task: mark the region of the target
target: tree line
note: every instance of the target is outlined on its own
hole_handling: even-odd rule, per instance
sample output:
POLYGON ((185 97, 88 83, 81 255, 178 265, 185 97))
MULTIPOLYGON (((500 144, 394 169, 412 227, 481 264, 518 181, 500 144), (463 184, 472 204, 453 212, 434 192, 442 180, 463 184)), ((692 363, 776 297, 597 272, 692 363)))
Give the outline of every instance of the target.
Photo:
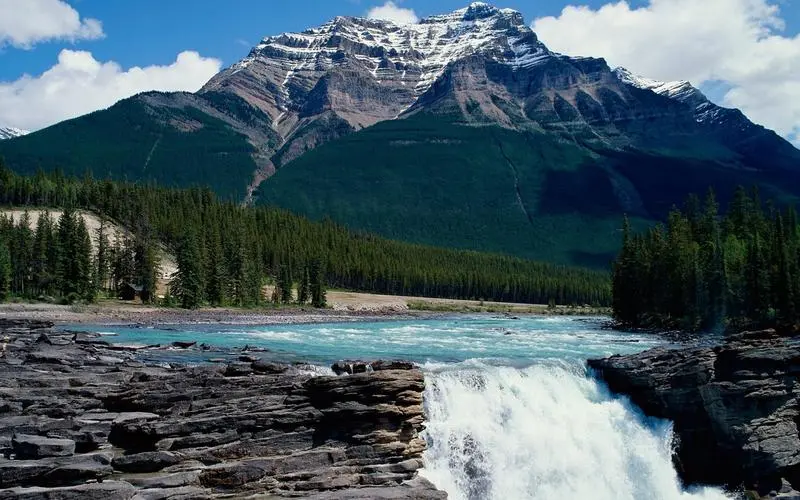
MULTIPOLYGON (((612 294, 607 273, 520 259, 508 256, 432 247, 389 240, 350 230, 330 221, 314 222, 273 207, 246 207, 218 200, 209 189, 171 189, 145 184, 97 180, 88 175, 81 179, 67 177, 57 171, 23 177, 0 165, 0 205, 28 207, 56 207, 87 210, 127 228, 132 235, 130 240, 107 246, 108 259, 118 259, 116 251, 140 256, 133 259, 132 270, 104 280, 102 275, 89 279, 96 289, 115 289, 121 276, 146 286, 158 244, 175 254, 179 266, 170 298, 189 308, 204 304, 214 305, 255 306, 277 296, 279 301, 291 300, 293 288, 298 298, 323 306, 326 286, 375 293, 510 302, 609 305, 612 294), (275 294, 265 298, 263 291, 266 283, 274 284, 275 294)), ((0 247, 7 247, 14 266, 27 269, 25 254, 12 241, 18 237, 5 230, 0 247)), ((30 296, 29 291, 14 286, 14 292, 30 296)), ((96 269, 100 255, 93 255, 96 269)))
POLYGON ((658 225, 645 233, 633 234, 626 218, 624 222, 622 248, 613 266, 613 314, 621 324, 632 327, 676 328, 696 331, 735 330, 750 328, 775 327, 794 330, 800 319, 797 301, 800 296, 800 229, 795 208, 778 209, 771 203, 762 203, 757 187, 751 191, 738 187, 726 212, 722 214, 712 190, 702 204, 697 196, 690 196, 681 210, 673 208, 665 225, 658 225))

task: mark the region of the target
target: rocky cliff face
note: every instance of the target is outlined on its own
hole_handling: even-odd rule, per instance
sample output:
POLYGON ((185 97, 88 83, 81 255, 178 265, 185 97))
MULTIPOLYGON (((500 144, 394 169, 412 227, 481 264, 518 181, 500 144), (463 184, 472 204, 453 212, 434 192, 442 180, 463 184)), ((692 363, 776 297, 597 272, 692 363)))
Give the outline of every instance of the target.
POLYGON ((443 499, 447 496, 417 475, 425 443, 417 436, 422 426, 423 374, 408 363, 374 363, 369 374, 362 363, 350 377, 317 376, 307 369, 276 364, 259 359, 257 353, 244 352, 226 364, 198 367, 151 365, 138 361, 138 355, 129 349, 112 346, 89 334, 61 334, 45 323, 1 321, 0 326, 0 452, 0 498, 49 499, 174 499, 296 497, 323 499, 377 498, 394 499, 443 499))
POLYGON ((784 338, 771 331, 735 335, 719 346, 676 350, 661 348, 630 356, 617 356, 602 360, 589 360, 589 366, 597 371, 612 391, 626 395, 648 415, 672 420, 678 441, 676 461, 681 476, 689 483, 725 484, 733 488, 742 486, 759 491, 763 495, 786 488, 781 479, 800 490, 800 399, 800 339, 784 338))
POLYGON ((224 92, 241 98, 270 116, 272 128, 281 136, 283 153, 273 157, 274 168, 285 164, 306 151, 328 141, 379 122, 421 111, 456 114, 459 122, 502 125, 510 128, 555 130, 578 142, 612 143, 620 146, 635 143, 629 122, 660 119, 660 126, 690 130, 696 126, 693 106, 687 106, 682 94, 660 93, 625 72, 612 72, 603 59, 561 56, 548 50, 527 25, 519 12, 474 1, 470 6, 445 15, 433 16, 415 24, 399 26, 390 22, 340 16, 325 25, 299 33, 286 33, 265 38, 246 58, 217 75, 199 93, 224 92))
POLYGON ((552 55, 527 26, 518 12, 477 2, 450 14, 430 17, 417 24, 399 26, 391 22, 339 16, 325 25, 299 33, 286 33, 265 38, 247 57, 214 77, 199 93, 222 92, 238 96, 267 114, 272 121, 272 127, 283 139, 280 153, 273 159, 277 166, 287 163, 306 151, 328 141, 382 121, 394 119, 413 106, 445 73, 454 62, 477 55, 516 68, 530 67, 552 55))

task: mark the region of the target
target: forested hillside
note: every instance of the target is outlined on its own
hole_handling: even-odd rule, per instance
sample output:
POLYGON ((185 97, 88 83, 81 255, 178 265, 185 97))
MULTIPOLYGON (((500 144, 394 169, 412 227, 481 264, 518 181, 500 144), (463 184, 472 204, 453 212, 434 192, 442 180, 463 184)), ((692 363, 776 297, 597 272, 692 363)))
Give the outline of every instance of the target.
MULTIPOLYGON (((726 204, 737 185, 760 185, 765 196, 789 204, 799 192, 800 173, 795 169, 773 168, 767 160, 742 168, 733 152, 721 153, 702 136, 683 135, 668 145, 665 138, 657 150, 628 148, 623 152, 601 147, 586 148, 549 133, 515 131, 493 126, 475 127, 459 125, 442 116, 422 113, 402 120, 384 122, 315 149, 284 166, 258 188, 259 203, 281 207, 316 220, 328 217, 351 228, 416 243, 510 254, 526 258, 606 269, 619 250, 620 218, 627 212, 634 227, 645 227, 666 219, 671 207, 682 202, 692 192, 704 192, 712 185, 726 204)), ((768 151, 761 156, 773 158, 768 151)))
POLYGON ((614 266, 613 281, 613 308, 616 319, 626 326, 710 330, 774 327, 793 330, 800 322, 800 312, 797 301, 800 297, 800 229, 795 208, 778 209, 770 201, 765 208, 757 189, 748 194, 744 188, 737 188, 725 216, 719 214, 719 205, 712 191, 702 204, 696 196, 689 197, 682 211, 675 208, 670 214, 666 225, 658 225, 645 234, 633 234, 629 222, 625 221, 622 250, 614 266))
MULTIPOLYGON (((266 207, 248 208, 219 200, 207 189, 178 190, 139 184, 69 178, 57 173, 24 177, 4 168, 0 172, 0 204, 16 206, 67 207, 91 210, 127 227, 134 234, 129 243, 121 242, 120 252, 127 252, 130 270, 107 280, 112 288, 130 280, 149 287, 150 267, 149 248, 160 241, 176 253, 178 268, 177 282, 184 305, 257 305, 263 301, 262 286, 269 280, 285 288, 286 284, 313 286, 315 272, 321 274, 318 285, 381 293, 536 303, 583 304, 609 304, 610 290, 607 273, 535 262, 506 256, 445 249, 397 242, 355 232, 328 221, 315 223, 281 210, 266 207), (191 300, 185 302, 186 289, 191 289, 191 300)), ((36 254, 37 231, 26 230, 19 221, 2 224, 0 251, 8 253, 11 273, 7 291, 25 295, 40 293, 35 264, 40 257, 36 254)), ((50 230, 52 251, 57 254, 46 261, 47 271, 63 284, 65 255, 83 255, 85 236, 80 222, 53 222, 50 230), (61 238, 59 232, 76 236, 61 238)), ((89 277, 89 284, 78 289, 53 287, 47 292, 91 295, 101 280, 89 277)), ((91 256, 95 269, 100 258, 91 256)))

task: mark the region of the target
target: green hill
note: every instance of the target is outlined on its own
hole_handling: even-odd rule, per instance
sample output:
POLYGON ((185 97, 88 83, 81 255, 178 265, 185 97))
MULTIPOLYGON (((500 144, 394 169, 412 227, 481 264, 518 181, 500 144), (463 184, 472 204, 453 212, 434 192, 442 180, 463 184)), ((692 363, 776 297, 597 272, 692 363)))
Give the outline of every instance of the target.
MULTIPOLYGON (((137 181, 143 180, 174 187, 213 186, 216 192, 226 198, 241 199, 257 167, 253 159, 254 147, 228 123, 209 113, 210 102, 184 94, 163 94, 175 99, 184 98, 189 103, 168 107, 155 107, 148 104, 147 99, 160 95, 152 94, 124 100, 108 109, 63 122, 38 132, 14 139, 0 142, 0 153, 15 171, 22 174, 32 174, 41 169, 48 171, 59 169, 68 175, 84 175, 87 171, 97 178, 137 181)), ((225 103, 231 110, 238 111, 229 103, 225 103)))

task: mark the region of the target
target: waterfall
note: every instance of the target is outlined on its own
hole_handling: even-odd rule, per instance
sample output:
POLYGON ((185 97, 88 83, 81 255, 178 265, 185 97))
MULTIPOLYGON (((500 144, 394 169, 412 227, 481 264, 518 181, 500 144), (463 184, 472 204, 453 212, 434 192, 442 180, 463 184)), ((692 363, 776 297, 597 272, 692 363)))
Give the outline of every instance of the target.
POLYGON ((642 417, 626 400, 613 397, 577 364, 543 364, 526 368, 499 367, 467 362, 459 365, 427 366, 425 401, 427 420, 425 435, 428 444, 423 475, 456 500, 589 498, 597 500, 692 500, 721 500, 729 498, 719 490, 709 488, 684 491, 672 464, 672 431, 670 423, 642 417))

